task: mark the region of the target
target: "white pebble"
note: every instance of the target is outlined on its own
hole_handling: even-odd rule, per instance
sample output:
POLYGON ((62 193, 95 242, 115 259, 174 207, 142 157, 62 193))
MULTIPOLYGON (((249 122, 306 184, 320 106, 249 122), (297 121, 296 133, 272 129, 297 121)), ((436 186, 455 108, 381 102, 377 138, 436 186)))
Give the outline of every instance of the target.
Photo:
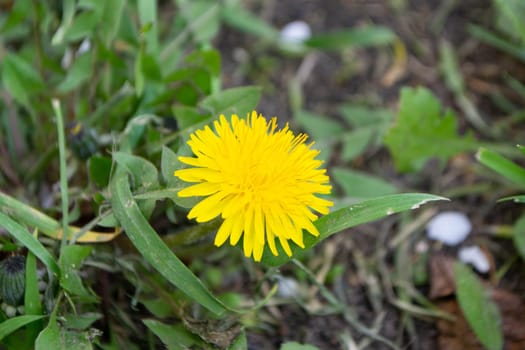
POLYGON ((472 265, 476 270, 482 273, 487 273, 490 268, 490 264, 486 256, 481 249, 477 246, 471 246, 469 247, 463 247, 459 250, 458 255, 460 260, 464 263, 472 265))
POLYGON ((16 316, 16 312, 17 312, 16 308, 10 305, 8 305, 5 309, 5 311, 4 311, 7 317, 10 318, 16 316))
POLYGON ((448 211, 450 212, 443 212, 433 217, 427 224, 427 234, 428 238, 441 241, 447 245, 454 246, 465 240, 472 230, 472 224, 466 215, 460 212, 448 211))
POLYGON ((22 306, 18 306, 16 309, 18 313, 18 314, 22 315, 25 314, 25 309, 24 305, 20 305, 22 306))
POLYGON ((278 280, 278 288, 277 295, 281 297, 286 298, 297 297, 299 293, 299 286, 295 279, 284 277, 280 277, 278 280))
POLYGON ((292 44, 300 44, 311 37, 311 31, 310 27, 306 22, 302 21, 294 21, 285 25, 282 29, 280 33, 280 38, 282 42, 292 44))

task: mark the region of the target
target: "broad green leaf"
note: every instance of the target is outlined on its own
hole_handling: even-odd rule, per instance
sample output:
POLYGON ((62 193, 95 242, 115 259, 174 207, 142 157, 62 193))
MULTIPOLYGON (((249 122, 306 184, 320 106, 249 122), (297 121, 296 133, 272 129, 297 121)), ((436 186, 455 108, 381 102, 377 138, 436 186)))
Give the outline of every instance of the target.
POLYGON ((30 251, 38 257, 42 263, 48 267, 51 271, 57 275, 60 275, 60 270, 55 260, 43 245, 31 234, 22 226, 0 211, 0 226, 7 230, 12 236, 30 251))
POLYGON ((385 143, 392 155, 397 169, 402 172, 417 171, 421 169, 426 161, 437 156, 443 163, 451 157, 462 152, 475 149, 479 146, 470 133, 461 138, 457 133, 457 124, 455 114, 449 109, 442 115, 442 106, 429 90, 420 87, 415 89, 409 88, 402 88, 400 106, 396 123, 388 131, 384 138, 385 143))
POLYGON ((186 166, 178 160, 178 156, 170 149, 164 146, 163 145, 161 157, 161 168, 163 177, 167 187, 163 193, 167 195, 171 193, 173 194, 168 197, 177 205, 184 208, 192 208, 202 199, 198 197, 178 197, 176 193, 190 184, 181 180, 178 177, 174 176, 174 171, 182 169, 186 166))
POLYGON ((226 24, 246 33, 251 34, 270 41, 276 41, 279 37, 280 34, 278 30, 264 20, 239 6, 225 6, 222 11, 222 18, 226 24))
POLYGON ((194 107, 184 106, 173 106, 172 111, 178 123, 179 129, 185 129, 202 122, 209 119, 211 117, 206 114, 202 114, 198 109, 194 107))
POLYGON ((125 172, 123 167, 118 166, 110 183, 110 190, 112 197, 111 202, 115 216, 121 224, 131 241, 144 258, 147 261, 163 276, 170 282, 177 287, 189 297, 203 306, 216 315, 220 315, 225 314, 228 310, 203 284, 173 253, 166 245, 148 222, 140 210, 131 193, 128 176, 125 172))
POLYGON ((92 247, 85 245, 68 245, 63 247, 59 261, 62 274, 60 277, 60 286, 73 295, 78 296, 86 300, 96 300, 95 296, 86 289, 78 272, 81 266, 82 261, 91 253, 92 247))
MULTIPOLYGON (((442 200, 447 200, 446 198, 429 194, 415 193, 407 193, 405 194, 394 194, 367 200, 335 211, 316 220, 314 224, 320 233, 320 237, 315 237, 307 233, 304 234, 304 241, 305 249, 311 248, 325 239, 336 233, 355 226, 373 221, 403 211, 416 209, 425 204, 431 201, 442 200)), ((273 256, 269 249, 265 249, 262 259, 263 263, 273 266, 279 266, 285 263, 290 259, 279 245, 277 245, 279 254, 278 256, 273 256)), ((291 243, 292 255, 296 255, 303 249, 291 243)))
POLYGON ((57 90, 62 93, 70 92, 78 87, 92 78, 93 64, 93 54, 90 52, 86 52, 78 57, 69 70, 64 80, 57 86, 57 90))
POLYGON ((470 326, 484 347, 490 350, 501 350, 503 347, 503 340, 501 328, 501 319, 500 314, 496 305, 490 298, 487 291, 472 271, 466 266, 460 263, 455 263, 454 267, 454 271, 456 286, 456 295, 462 311, 470 326))
POLYGON ((478 161, 496 172, 511 181, 518 185, 522 188, 525 188, 525 169, 523 168, 497 153, 484 148, 480 148, 477 153, 476 157, 478 161))
POLYGON ((396 36, 388 27, 376 26, 370 25, 362 28, 348 29, 337 31, 329 33, 313 35, 309 40, 305 41, 305 45, 314 48, 324 50, 341 50, 347 48, 378 46, 389 44, 394 42, 396 36))
POLYGON ((109 183, 110 174, 112 166, 112 161, 109 157, 99 156, 92 156, 88 161, 88 172, 90 180, 97 186, 100 188, 105 188, 109 183))
POLYGON ((65 323, 69 329, 82 330, 87 330, 95 322, 103 317, 103 315, 99 313, 93 312, 90 312, 82 314, 69 314, 64 317, 65 323))
POLYGON ((307 344, 301 344, 297 342, 286 342, 281 345, 280 350, 319 350, 319 348, 315 346, 307 344))
POLYGON ((116 162, 122 166, 133 176, 134 182, 134 186, 138 188, 142 187, 146 189, 153 189, 158 188, 158 172, 155 166, 149 161, 144 158, 122 152, 114 152, 113 156, 116 162))
POLYGON ((33 322, 41 319, 45 316, 39 315, 22 315, 18 316, 5 320, 0 323, 0 340, 3 339, 7 336, 20 328, 33 322))
POLYGON ((56 311, 54 311, 50 318, 49 322, 46 328, 40 333, 35 342, 35 350, 47 350, 51 349, 60 350, 66 350, 63 345, 62 340, 61 342, 60 328, 56 320, 56 311))
POLYGON ((143 320, 143 322, 153 333, 159 337, 168 350, 184 350, 196 346, 196 345, 203 346, 203 342, 199 338, 188 331, 181 325, 169 325, 153 319, 143 320))
POLYGON ((39 72, 35 68, 34 66, 24 60, 21 56, 7 52, 2 59, 2 68, 1 73, 2 83, 5 89, 19 102, 26 105, 30 103, 30 97, 44 89, 44 84, 39 72))
POLYGON ((297 123, 307 131, 307 132, 314 140, 331 139, 339 135, 344 131, 344 127, 338 122, 325 116, 313 113, 306 111, 302 110, 295 113, 294 117, 297 123))
POLYGON ((513 239, 516 249, 523 259, 525 260, 525 216, 521 216, 515 223, 513 227, 513 239))
POLYGON ((340 168, 333 168, 333 180, 342 187, 346 195, 350 197, 361 198, 368 198, 391 194, 398 192, 398 189, 393 185, 379 178, 372 175, 356 171, 340 168))
POLYGON ((209 110, 215 118, 222 114, 229 118, 230 114, 236 114, 243 119, 250 111, 254 110, 260 99, 261 95, 261 87, 247 86, 246 87, 232 88, 209 96, 201 101, 200 106, 209 110))

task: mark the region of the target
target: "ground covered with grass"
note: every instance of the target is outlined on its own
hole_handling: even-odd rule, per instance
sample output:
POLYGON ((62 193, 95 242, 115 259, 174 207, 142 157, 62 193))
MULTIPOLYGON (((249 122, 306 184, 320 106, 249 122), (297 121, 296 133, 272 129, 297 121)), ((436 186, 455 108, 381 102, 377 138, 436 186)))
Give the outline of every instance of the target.
MULTIPOLYGON (((525 116, 525 7, 521 1, 374 1, 322 0, 280 1, 145 1, 0 1, 0 298, 0 346, 7 349, 159 349, 494 349, 525 349, 525 224, 522 207, 525 184, 523 129, 525 116), (209 214, 214 206, 196 212, 199 223, 187 216, 202 198, 177 196, 191 182, 205 181, 211 173, 190 174, 178 157, 199 155, 231 164, 239 178, 267 183, 251 173, 273 169, 275 174, 290 164, 274 164, 275 159, 294 161, 292 156, 269 157, 262 138, 252 147, 265 157, 263 170, 241 148, 241 161, 188 140, 223 114, 245 116, 254 109, 296 133, 307 132, 330 178, 331 194, 318 194, 334 206, 314 223, 319 239, 304 231, 304 250, 297 246, 302 239, 283 232, 289 223, 274 231, 290 242, 293 258, 289 258, 278 240, 278 257, 272 255, 266 235, 262 257, 244 245, 250 227, 269 225, 274 209, 263 219, 244 219, 244 236, 236 246, 213 244, 224 220, 209 214), (292 21, 303 21, 292 40, 282 33, 292 21)), ((255 196, 254 204, 273 190, 292 203, 287 190, 304 174, 289 168, 290 186, 274 187, 255 196)), ((286 219, 303 223, 289 208, 286 219)), ((240 211, 250 212, 251 200, 240 211)), ((204 197, 215 192, 200 188, 204 197)))

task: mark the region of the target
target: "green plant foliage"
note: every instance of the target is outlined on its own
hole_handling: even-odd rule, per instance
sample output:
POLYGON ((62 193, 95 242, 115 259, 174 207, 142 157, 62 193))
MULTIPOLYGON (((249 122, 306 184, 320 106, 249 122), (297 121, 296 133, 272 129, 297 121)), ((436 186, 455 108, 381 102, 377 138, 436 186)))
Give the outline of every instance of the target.
POLYGON ((514 163, 510 160, 502 156, 497 153, 484 148, 480 148, 477 153, 476 156, 479 162, 490 168, 499 174, 516 184, 521 188, 525 188, 525 169, 514 163))
POLYGON ((297 342, 286 342, 281 345, 280 350, 318 350, 320 349, 315 346, 307 344, 301 344, 297 342))
MULTIPOLYGON (((416 194, 395 194, 376 198, 364 201, 333 212, 318 219, 314 224, 320 232, 320 237, 315 237, 308 234, 304 234, 304 244, 307 249, 316 245, 333 234, 358 225, 374 221, 383 217, 404 211, 416 209, 428 202, 439 200, 446 200, 446 198, 427 194, 416 194)), ((284 264, 290 259, 278 244, 279 256, 273 256, 268 249, 265 250, 262 259, 263 263, 273 266, 278 266, 284 264)), ((295 255, 301 254, 302 249, 295 245, 291 244, 292 253, 295 255)))
POLYGON ((369 198, 397 193, 398 189, 393 185, 377 177, 360 172, 341 168, 333 168, 333 178, 336 183, 340 185, 347 196, 355 198, 369 198))
POLYGON ((392 44, 396 38, 396 36, 389 28, 380 26, 373 26, 371 25, 360 28, 350 29, 346 29, 329 33, 319 34, 313 36, 305 42, 305 45, 312 48, 327 50, 339 50, 347 48, 364 47, 392 44))
POLYGON ((149 319, 147 320, 143 320, 143 323, 156 335, 160 338, 165 346, 170 350, 181 350, 196 346, 203 347, 204 345, 202 341, 196 336, 187 331, 182 325, 168 325, 156 320, 149 319))
POLYGON ((451 157, 459 153, 476 149, 478 145, 471 134, 460 137, 457 133, 457 123, 455 114, 450 110, 444 111, 440 103, 429 90, 420 87, 415 89, 405 87, 401 92, 401 97, 399 110, 395 124, 390 128, 384 138, 385 143, 392 155, 397 169, 402 172, 419 171, 428 160, 435 157, 445 162, 451 157))
POLYGON ((525 216, 521 216, 514 224, 513 229, 513 238, 514 244, 519 254, 521 255, 522 259, 525 259, 525 216))
POLYGON ((82 261, 91 253, 92 247, 84 245, 68 245, 63 247, 59 262, 61 269, 60 285, 63 288, 74 296, 77 296, 88 301, 95 301, 96 297, 90 292, 86 288, 83 284, 78 272, 81 266, 82 261))
POLYGON ((178 287, 189 297, 193 299, 215 314, 220 315, 225 314, 228 310, 219 300, 215 298, 196 276, 180 261, 162 241, 157 234, 149 224, 132 197, 129 181, 127 175, 122 168, 117 168, 110 185, 110 189, 112 194, 112 205, 116 217, 125 230, 131 241, 147 261, 165 277, 169 281, 178 287))
POLYGON ((498 350, 503 349, 503 340, 501 328, 501 318, 497 307, 489 297, 488 292, 469 268, 459 262, 454 265, 454 273, 456 285, 456 293, 459 304, 463 313, 469 324, 482 344, 489 350, 498 350))

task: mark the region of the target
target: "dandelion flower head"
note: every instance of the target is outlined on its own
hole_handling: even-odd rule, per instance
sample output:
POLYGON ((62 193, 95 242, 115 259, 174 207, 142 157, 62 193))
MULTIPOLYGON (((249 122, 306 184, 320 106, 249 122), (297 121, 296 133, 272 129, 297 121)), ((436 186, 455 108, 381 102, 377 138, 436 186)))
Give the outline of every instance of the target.
POLYGON ((283 129, 277 130, 277 121, 275 117, 268 121, 254 111, 244 120, 233 114, 229 122, 223 114, 214 124, 214 130, 208 126, 193 133, 188 143, 195 157, 179 157, 180 161, 192 167, 175 171, 174 175, 187 182, 196 183, 178 192, 179 197, 201 196, 205 197, 189 211, 188 218, 201 222, 207 222, 221 215, 223 221, 217 232, 214 242, 216 246, 221 246, 229 239, 231 245, 236 245, 243 235, 243 249, 246 257, 253 256, 255 261, 260 261, 266 244, 274 255, 278 255, 275 241, 277 238, 286 254, 291 257, 290 240, 303 249, 303 229, 316 237, 320 233, 313 223, 320 214, 327 214, 333 203, 317 196, 319 194, 328 194, 331 190, 326 170, 321 168, 322 161, 315 158, 320 152, 312 148, 313 142, 306 145, 307 135, 303 134, 294 135, 287 125, 283 129))

